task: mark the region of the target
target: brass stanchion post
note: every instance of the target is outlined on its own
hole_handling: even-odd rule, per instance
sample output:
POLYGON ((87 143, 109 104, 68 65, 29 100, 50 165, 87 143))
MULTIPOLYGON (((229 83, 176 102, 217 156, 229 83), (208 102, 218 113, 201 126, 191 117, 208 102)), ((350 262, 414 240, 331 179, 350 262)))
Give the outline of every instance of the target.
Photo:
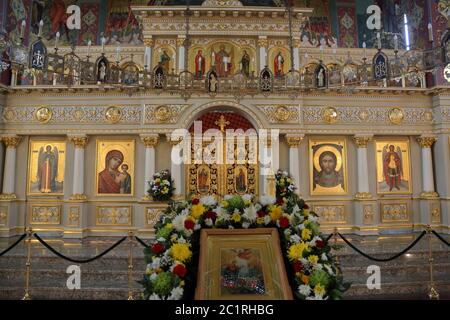
POLYGON ((133 295, 132 285, 133 277, 133 243, 134 235, 133 231, 129 231, 128 235, 129 237, 129 250, 128 269, 128 285, 129 289, 128 298, 127 300, 134 300, 133 295))
POLYGON ((432 254, 432 230, 431 225, 427 225, 426 227, 426 231, 428 235, 429 253, 429 257, 428 261, 429 261, 430 276, 429 293, 428 292, 429 299, 439 299, 439 294, 434 285, 433 263, 434 260, 432 254))
POLYGON ((32 231, 31 227, 26 229, 27 237, 27 258, 26 262, 25 281, 25 292, 23 297, 22 300, 29 300, 31 299, 29 291, 30 278, 31 268, 31 245, 32 231))

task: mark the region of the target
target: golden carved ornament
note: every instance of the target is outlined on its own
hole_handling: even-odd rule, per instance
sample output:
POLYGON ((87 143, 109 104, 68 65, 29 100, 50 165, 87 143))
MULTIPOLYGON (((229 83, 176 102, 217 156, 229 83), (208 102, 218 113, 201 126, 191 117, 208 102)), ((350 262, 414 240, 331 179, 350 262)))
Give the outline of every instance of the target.
POLYGON ((182 142, 183 141, 183 137, 177 137, 174 139, 172 139, 171 134, 167 134, 166 136, 167 142, 171 144, 171 146, 175 146, 182 142))
POLYGON ((366 110, 364 109, 358 112, 360 113, 358 114, 359 118, 363 121, 366 121, 367 120, 369 116, 369 112, 366 110))
POLYGON ((19 144, 20 143, 22 138, 18 136, 6 136, 1 138, 7 148, 16 148, 19 144))
POLYGON ((17 199, 17 198, 16 194, 12 193, 7 193, 9 194, 0 194, 0 200, 6 200, 8 201, 17 199))
POLYGON ((437 139, 434 137, 420 137, 416 139, 422 148, 431 148, 434 143, 435 143, 437 139))
POLYGON ((6 224, 8 215, 7 214, 7 208, 5 207, 1 208, 0 209, 0 225, 4 225, 6 224))
POLYGON ((172 115, 170 110, 168 106, 164 105, 160 106, 155 110, 155 117, 158 121, 163 123, 168 121, 171 117, 172 115))
POLYGON ((38 109, 35 114, 35 117, 37 121, 44 124, 49 122, 51 119, 53 115, 53 114, 50 108, 46 107, 42 107, 38 109))
POLYGON ((259 40, 258 38, 258 46, 261 47, 267 47, 268 45, 268 39, 264 38, 260 38, 259 40))
POLYGON ((4 110, 4 114, 3 116, 6 121, 10 121, 15 120, 13 119, 17 116, 16 115, 15 111, 11 108, 6 107, 4 110))
POLYGON ((398 108, 394 108, 389 111, 389 119, 392 124, 400 125, 404 120, 405 116, 404 111, 398 108))
POLYGON ((85 148, 88 142, 88 137, 78 136, 73 136, 69 138, 74 144, 76 148, 85 148))
POLYGON ((353 139, 355 142, 358 148, 367 148, 368 144, 368 142, 373 138, 370 136, 357 136, 353 137, 353 139))
POLYGON ((428 121, 432 121, 434 117, 433 118, 433 113, 430 111, 428 111, 424 113, 424 120, 428 121))
POLYGON ((177 37, 176 43, 178 47, 180 47, 184 46, 184 45, 186 38, 184 37, 179 37, 178 39, 177 37))
POLYGON ((285 106, 281 105, 277 107, 277 109, 273 112, 273 116, 277 121, 282 122, 288 121, 291 116, 291 113, 285 106))
POLYGON ((87 200, 87 196, 83 194, 73 194, 70 198, 70 200, 77 201, 83 201, 87 200))
POLYGON ((152 39, 144 39, 145 46, 149 47, 153 47, 154 45, 154 40, 152 39))
POLYGON ((439 197, 439 194, 437 192, 433 191, 423 191, 420 195, 421 198, 426 199, 434 199, 439 197))
POLYGON ((142 136, 141 139, 145 146, 148 147, 155 148, 158 143, 158 136, 142 136))
POLYGON ((327 107, 329 108, 324 109, 322 113, 322 117, 324 122, 331 124, 336 123, 338 120, 338 113, 336 109, 332 107, 327 107))
POLYGON ((298 147, 300 145, 304 138, 303 136, 286 136, 286 140, 289 147, 294 148, 298 147))
POLYGON ((373 210, 373 206, 371 205, 365 205, 363 208, 364 225, 365 224, 372 224, 373 222, 374 214, 373 210))
POLYGON ((355 199, 359 200, 372 199, 372 194, 367 192, 359 192, 355 194, 355 199))
POLYGON ((106 121, 112 124, 118 123, 121 120, 122 116, 122 111, 119 107, 113 106, 111 106, 106 110, 105 115, 106 121))

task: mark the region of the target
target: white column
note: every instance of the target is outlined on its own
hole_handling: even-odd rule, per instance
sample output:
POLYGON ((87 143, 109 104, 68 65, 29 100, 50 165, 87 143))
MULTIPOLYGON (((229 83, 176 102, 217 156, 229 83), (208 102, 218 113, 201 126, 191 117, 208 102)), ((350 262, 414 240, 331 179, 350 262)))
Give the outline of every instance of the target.
POLYGON ((275 131, 271 129, 271 152, 272 162, 271 167, 274 173, 276 173, 279 169, 279 135, 278 131, 275 135, 275 131))
POLYGON ((148 66, 147 67, 147 71, 150 72, 152 71, 152 62, 153 48, 154 42, 152 38, 149 38, 144 40, 146 46, 145 48, 144 65, 148 66))
POLYGON ((260 36, 258 40, 259 54, 259 70, 260 72, 267 66, 268 62, 267 53, 267 49, 268 41, 266 36, 260 36))
POLYGON ((292 69, 297 70, 301 69, 300 68, 300 38, 294 38, 293 40, 294 44, 293 53, 294 67, 293 65, 292 69))
MULTIPOLYGON (((174 185, 175 189, 173 199, 177 200, 183 198, 183 194, 184 190, 183 185, 183 161, 179 164, 175 163, 171 158, 171 176, 174 182, 174 185)), ((172 149, 171 154, 172 154, 173 149, 178 146, 178 144, 182 143, 182 139, 174 140, 171 139, 171 135, 167 133, 167 141, 172 145, 172 149)), ((182 156, 184 160, 184 154, 180 156, 182 156)))
POLYGON ((6 199, 16 199, 15 190, 16 166, 16 153, 17 147, 21 141, 21 137, 13 135, 14 136, 7 136, 1 137, 6 147, 5 161, 3 181, 3 188, 1 198, 6 199))
MULTIPOLYGON (((145 162, 144 179, 143 183, 144 191, 144 195, 146 195, 149 188, 148 182, 151 181, 156 171, 156 165, 155 148, 158 142, 159 134, 153 134, 151 135, 141 135, 141 139, 145 146, 145 162)), ((147 195, 143 197, 147 199, 147 195)))
POLYGON ((368 199, 373 198, 369 191, 368 162, 367 149, 368 143, 372 138, 372 136, 364 135, 357 135, 353 137, 357 147, 357 174, 358 182, 357 186, 358 188, 356 193, 355 198, 360 199, 368 199))
POLYGON ((177 39, 177 46, 178 52, 177 50, 178 69, 178 73, 184 71, 185 69, 185 49, 184 45, 185 37, 183 36, 184 37, 179 36, 177 39))
POLYGON ((299 188, 301 180, 300 177, 300 170, 299 147, 304 138, 304 135, 290 135, 286 135, 286 140, 289 146, 289 173, 294 180, 294 182, 297 187, 296 193, 299 194, 299 188))
POLYGON ((77 136, 69 136, 69 140, 74 143, 74 151, 73 174, 73 180, 72 193, 71 200, 85 200, 86 196, 84 193, 84 177, 85 147, 87 144, 88 140, 87 136, 83 135, 79 135, 77 136))
POLYGON ((433 169, 432 154, 431 147, 436 141, 436 137, 432 136, 422 136, 417 139, 422 149, 422 189, 421 198, 434 198, 439 196, 435 191, 434 182, 434 176, 433 169))

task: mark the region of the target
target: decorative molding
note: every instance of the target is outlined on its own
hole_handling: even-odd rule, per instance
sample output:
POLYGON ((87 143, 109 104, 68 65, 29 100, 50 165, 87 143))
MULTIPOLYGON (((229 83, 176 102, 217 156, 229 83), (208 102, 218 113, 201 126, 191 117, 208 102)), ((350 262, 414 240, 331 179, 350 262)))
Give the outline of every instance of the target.
POLYGON ((1 137, 1 139, 4 143, 7 148, 16 148, 20 143, 22 139, 21 137, 17 136, 5 136, 1 137))
POLYGON ((374 224, 374 219, 375 215, 374 210, 374 206, 372 205, 363 205, 363 223, 366 225, 370 225, 374 224))
POLYGON ((68 226, 75 227, 79 227, 80 219, 80 207, 76 206, 71 206, 69 209, 68 222, 68 226))
POLYGON ((389 119, 392 124, 399 125, 403 122, 405 118, 405 114, 403 110, 399 108, 394 108, 389 111, 389 119))
POLYGON ((33 224, 57 225, 61 224, 61 205, 44 205, 38 204, 40 205, 31 205, 30 212, 31 212, 30 217, 30 223, 33 224))
POLYGON ((313 211, 319 216, 319 220, 321 224, 344 224, 348 222, 345 211, 345 205, 326 205, 328 206, 317 205, 313 206, 313 211))
POLYGON ((371 141, 373 137, 372 135, 355 135, 353 138, 354 141, 358 148, 367 148, 369 141, 371 141))
POLYGON ((0 226, 5 226, 7 225, 8 217, 8 207, 4 206, 0 206, 0 226))
POLYGON ((122 119, 123 113, 122 115, 122 110, 120 107, 112 106, 105 110, 105 118, 108 123, 113 124, 117 124, 122 119))
POLYGON ((338 122, 339 116, 337 110, 333 107, 327 107, 322 110, 322 120, 327 123, 329 124, 333 124, 337 122, 338 122))
POLYGON ((84 194, 73 194, 70 198, 70 200, 77 201, 85 201, 87 200, 87 196, 84 194))
POLYGON ((430 215, 430 219, 431 223, 436 224, 442 223, 441 222, 441 212, 440 203, 438 202, 432 202, 434 203, 430 203, 429 208, 430 215))
POLYGON ((88 142, 88 137, 83 135, 84 136, 74 136, 70 135, 69 138, 69 140, 73 142, 75 146, 75 148, 85 148, 88 142))
POLYGON ((36 110, 35 115, 36 120, 41 123, 43 124, 48 123, 51 119, 53 115, 53 113, 49 107, 40 107, 40 108, 36 110))
POLYGON ((423 191, 422 193, 421 191, 420 198, 425 199, 434 199, 439 198, 439 194, 437 192, 433 191, 423 191))
POLYGON ((163 212, 163 209, 159 208, 148 207, 146 208, 145 209, 145 219, 146 225, 151 226, 149 227, 154 227, 154 226, 159 220, 160 216, 163 212))
POLYGON ((255 107, 261 109, 266 117, 270 123, 299 123, 299 109, 298 105, 255 105, 255 107))
POLYGON ((433 145, 437 140, 437 138, 433 136, 420 136, 422 137, 418 137, 417 140, 421 147, 424 148, 431 148, 433 145))
POLYGON ((382 202, 380 205, 380 211, 381 219, 380 219, 382 223, 399 222, 410 222, 410 217, 409 206, 408 202, 382 202))
POLYGON ((295 135, 287 134, 286 136, 286 140, 289 147, 292 148, 298 148, 301 143, 304 139, 304 135, 295 135))
POLYGON ((187 104, 163 105, 158 104, 154 105, 146 104, 145 107, 145 124, 152 124, 165 123, 174 124, 178 122, 180 116, 182 111, 186 108, 192 106, 187 104))
POLYGON ((0 194, 0 201, 10 201, 15 200, 17 199, 17 195, 13 193, 8 193, 10 194, 0 194))
POLYGON ((371 193, 365 192, 359 192, 355 194, 355 199, 358 200, 363 200, 372 199, 373 197, 371 193))
POLYGON ((101 226, 132 226, 132 206, 98 206, 96 212, 96 225, 101 226))

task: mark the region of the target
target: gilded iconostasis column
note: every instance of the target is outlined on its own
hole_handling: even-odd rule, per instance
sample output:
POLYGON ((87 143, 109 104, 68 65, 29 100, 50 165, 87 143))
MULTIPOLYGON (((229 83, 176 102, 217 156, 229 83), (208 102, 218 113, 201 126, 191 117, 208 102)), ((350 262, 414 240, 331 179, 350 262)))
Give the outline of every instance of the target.
POLYGON ((261 72, 267 64, 267 52, 268 40, 266 36, 261 36, 258 38, 259 58, 259 71, 261 72))
POLYGON ((71 199, 74 200, 85 200, 86 196, 84 193, 84 168, 85 156, 84 152, 88 141, 88 137, 84 135, 77 136, 70 136, 68 139, 74 143, 74 147, 73 178, 73 189, 71 199))
POLYGON ((148 38, 144 40, 145 44, 145 55, 144 62, 147 67, 147 71, 150 72, 151 72, 152 68, 152 59, 153 51, 154 41, 152 38, 148 38))
POLYGON ((148 199, 147 192, 149 188, 148 182, 152 179, 156 171, 156 163, 155 148, 158 143, 159 134, 152 134, 150 135, 140 135, 141 139, 145 146, 145 165, 144 180, 143 182, 145 199, 148 199))
POLYGON ((178 68, 178 72, 184 71, 185 69, 185 58, 184 60, 185 54, 185 50, 184 43, 186 38, 184 37, 186 36, 178 36, 176 43, 177 43, 177 52, 178 68))
MULTIPOLYGON (((175 189, 173 198, 176 200, 182 198, 184 193, 182 181, 183 181, 182 174, 183 176, 183 162, 179 163, 179 164, 173 161, 173 158, 171 161, 171 176, 174 182, 174 185, 175 189)), ((167 141, 171 144, 172 148, 172 152, 170 153, 174 154, 174 148, 178 146, 181 143, 182 139, 172 140, 170 134, 167 134, 167 141)))
POLYGON ((436 141, 436 137, 432 136, 422 136, 416 139, 420 145, 422 149, 422 189, 421 198, 435 198, 439 196, 435 191, 434 180, 433 165, 432 156, 432 152, 431 148, 436 141))
POLYGON ((5 136, 1 138, 4 143, 6 148, 5 161, 3 181, 3 188, 1 196, 2 199, 9 199, 11 200, 16 198, 15 189, 16 163, 16 155, 17 147, 21 141, 21 137, 13 135, 11 136, 5 136))
POLYGON ((293 58, 294 64, 293 69, 298 70, 300 69, 300 50, 301 42, 300 38, 294 37, 293 42, 294 46, 293 47, 293 58))
POLYGON ((373 197, 369 191, 368 162, 367 150, 368 144, 371 140, 373 136, 367 135, 357 135, 353 138, 357 147, 357 165, 358 189, 355 195, 355 199, 369 199, 373 197))
MULTIPOLYGON (((290 135, 286 135, 286 140, 289 147, 289 172, 294 180, 294 182, 298 187, 301 181, 300 176, 300 164, 299 153, 300 153, 299 149, 300 145, 304 138, 304 135, 290 135)), ((299 188, 295 191, 299 194, 299 188)))

